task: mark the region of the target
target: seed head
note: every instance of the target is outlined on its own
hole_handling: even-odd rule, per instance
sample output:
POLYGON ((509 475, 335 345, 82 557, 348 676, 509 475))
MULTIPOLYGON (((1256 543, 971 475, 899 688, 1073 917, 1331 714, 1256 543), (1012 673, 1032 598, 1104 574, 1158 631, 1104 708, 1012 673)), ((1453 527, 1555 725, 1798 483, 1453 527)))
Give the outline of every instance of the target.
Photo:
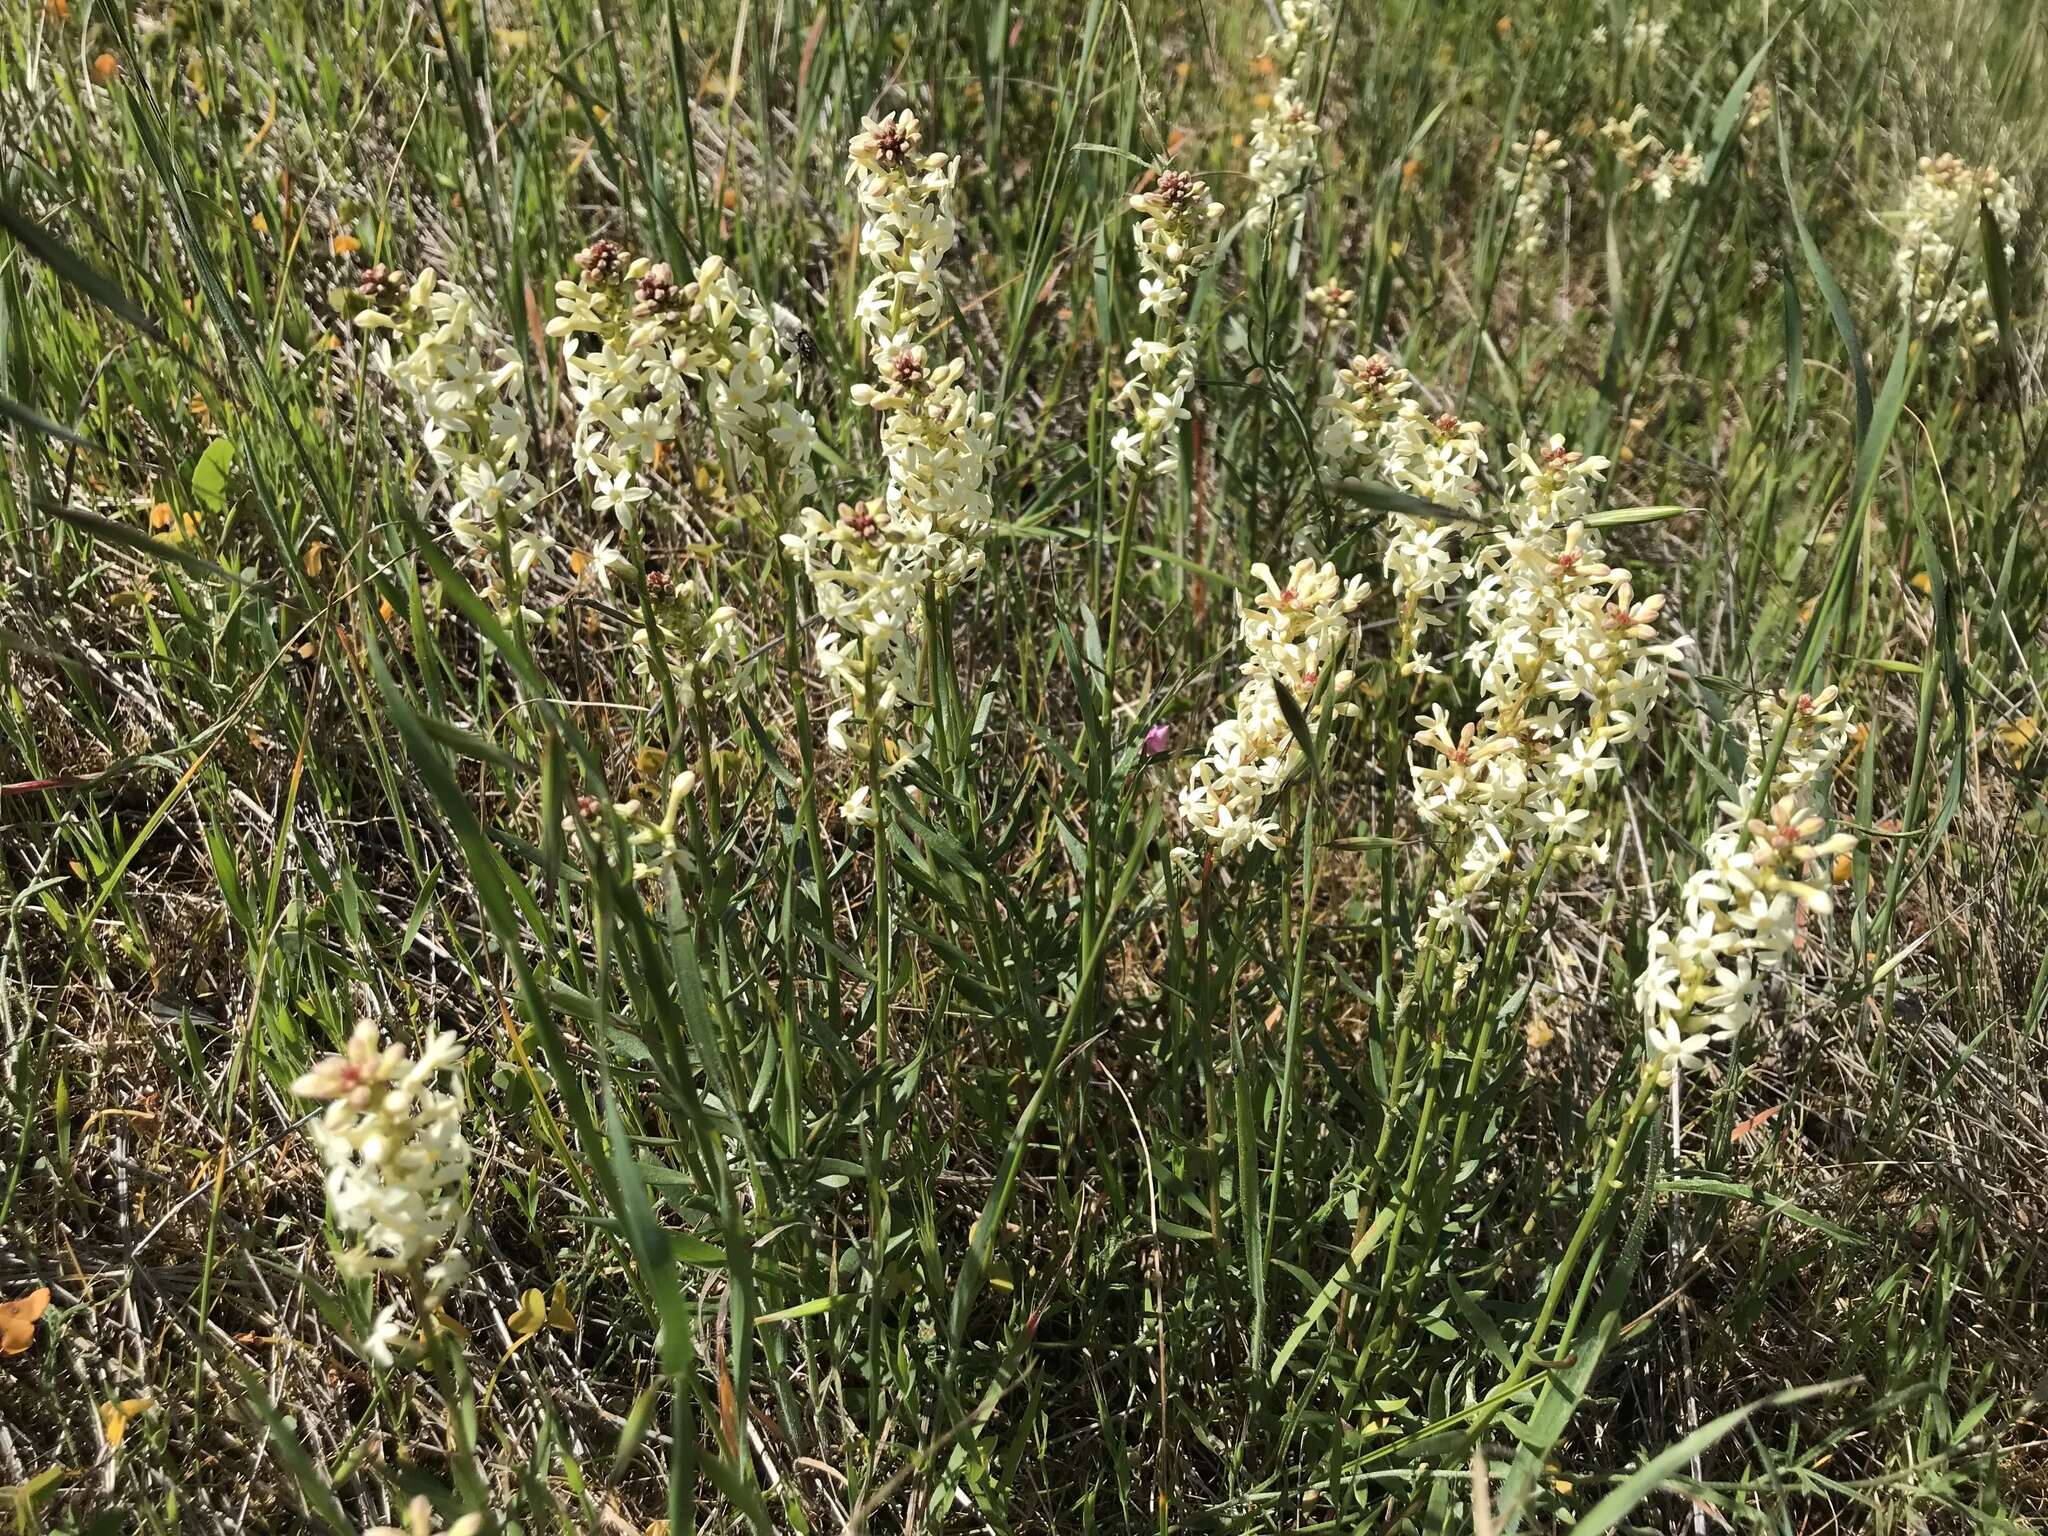
POLYGON ((363 273, 357 290, 379 307, 394 304, 401 298, 409 285, 404 271, 390 268, 378 262, 363 273))

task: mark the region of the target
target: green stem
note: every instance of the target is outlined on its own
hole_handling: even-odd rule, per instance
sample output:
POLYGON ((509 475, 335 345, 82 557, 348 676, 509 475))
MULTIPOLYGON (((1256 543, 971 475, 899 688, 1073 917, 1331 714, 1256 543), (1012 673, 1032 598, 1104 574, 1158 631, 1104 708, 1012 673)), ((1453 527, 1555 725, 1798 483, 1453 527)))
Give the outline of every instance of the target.
POLYGON ((1123 597, 1133 553, 1136 516, 1141 497, 1142 480, 1134 474, 1126 499, 1119 525, 1117 556, 1110 599, 1104 660, 1106 702, 1112 712, 1115 706, 1115 679, 1119 654, 1123 597))
POLYGON ((1645 1070, 1636 1093, 1626 1109, 1598 1183, 1560 1261, 1551 1274, 1543 1302, 1517 1362, 1502 1390, 1508 1391, 1528 1380, 1564 1292, 1585 1248, 1599 1224, 1633 1146, 1640 1123, 1656 1097, 1657 1088, 1655 1076, 1645 1070))
POLYGON ((1301 903, 1288 997, 1281 1092, 1267 1202, 1265 1252, 1271 1254, 1277 1226, 1277 1209, 1282 1175, 1287 1163, 1288 1140, 1300 1063, 1301 1003, 1312 919, 1317 868, 1314 859, 1314 822, 1315 798, 1311 796, 1297 833, 1302 844, 1301 903))

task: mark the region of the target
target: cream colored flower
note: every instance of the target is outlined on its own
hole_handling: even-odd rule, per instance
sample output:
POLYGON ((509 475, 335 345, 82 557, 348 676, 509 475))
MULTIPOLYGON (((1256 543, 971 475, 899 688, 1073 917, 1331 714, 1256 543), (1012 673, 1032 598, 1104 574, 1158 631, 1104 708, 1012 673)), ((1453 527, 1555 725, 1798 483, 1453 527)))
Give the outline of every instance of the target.
POLYGON ((1497 169, 1496 178, 1502 189, 1515 195, 1511 216, 1518 251, 1525 259, 1539 256, 1549 248, 1554 235, 1550 212, 1560 193, 1567 164, 1560 142, 1547 130, 1538 129, 1527 142, 1512 143, 1506 163, 1497 169))
POLYGON ((541 490, 528 471, 528 424, 522 399, 523 371, 517 357, 495 331, 469 291, 426 269, 411 283, 379 266, 366 275, 359 290, 370 305, 356 314, 354 324, 373 338, 376 367, 404 391, 421 418, 421 440, 442 484, 445 523, 460 549, 473 557, 490 595, 503 610, 518 607, 525 585, 545 566, 554 541, 531 523, 541 490), (500 569, 494 555, 508 539, 519 554, 512 592, 499 592, 500 569))
MULTIPOLYGON (((358 1023, 344 1051, 320 1060, 292 1084, 297 1096, 325 1101, 327 1109, 311 1122, 310 1134, 325 1163, 329 1214, 337 1228, 360 1239, 337 1260, 344 1273, 362 1277, 393 1272, 415 1276, 425 1287, 429 1311, 467 1272, 460 1251, 447 1243, 465 1216, 464 1185, 472 1154, 461 1127, 465 1104, 460 1041, 448 1032, 429 1032, 416 1059, 399 1042, 384 1043, 374 1021, 358 1023), (428 1255, 438 1249, 441 1257, 429 1266, 428 1255)), ((413 1334, 394 1306, 381 1312, 362 1352, 380 1365, 392 1365, 413 1334)))
MULTIPOLYGON (((887 772, 900 771, 917 750, 897 718, 919 675, 926 594, 942 597, 979 573, 990 515, 987 481, 995 420, 963 382, 966 362, 939 353, 945 307, 940 267, 958 237, 953 203, 959 164, 953 156, 925 149, 917 116, 907 110, 869 119, 848 145, 848 173, 864 216, 859 249, 873 272, 854 306, 868 341, 873 377, 852 389, 854 403, 878 412, 888 480, 882 497, 840 506, 835 517, 807 505, 783 542, 803 562, 822 621, 815 660, 839 699, 826 728, 828 744, 860 761, 877 752, 887 772)), ((872 812, 869 796, 846 807, 853 816, 872 812)))
POLYGON ((1130 208, 1142 216, 1133 233, 1142 272, 1140 312, 1152 317, 1152 335, 1134 340, 1124 360, 1134 368, 1115 398, 1130 422, 1115 433, 1111 445, 1120 467, 1139 475, 1169 475, 1176 469, 1177 424, 1191 415, 1185 403, 1196 372, 1185 312, 1188 296, 1209 258, 1222 205, 1211 200, 1203 180, 1162 165, 1151 188, 1130 197, 1130 208))
POLYGON ((1344 287, 1337 278, 1333 277, 1307 291, 1307 303, 1319 314, 1327 318, 1340 316, 1349 309, 1356 298, 1355 290, 1344 287))
POLYGON ((2020 211, 2018 187, 1993 166, 1976 167, 1946 153, 1919 159, 1917 175, 1907 184, 1902 207, 1889 216, 1897 237, 1891 264, 1899 303, 1913 314, 1916 324, 1929 331, 1954 328, 1966 346, 1976 347, 1997 337, 1984 254, 1980 206, 1988 208, 2003 241, 2003 254, 2009 262, 2016 253, 2012 241, 2020 211))
POLYGON ((1266 804, 1303 762, 1302 750, 1278 699, 1282 686, 1306 712, 1326 679, 1338 713, 1356 713, 1352 672, 1336 668, 1349 638, 1349 617, 1366 598, 1363 579, 1342 580, 1333 564, 1298 560, 1283 582, 1262 562, 1251 568, 1264 590, 1248 604, 1239 599, 1240 636, 1247 652, 1235 715, 1212 729, 1206 754, 1194 763, 1178 801, 1182 821, 1226 856, 1278 844, 1278 822, 1264 811, 1266 804))
MULTIPOLYGON (((424 1496, 417 1496, 408 1504, 404 1526, 381 1526, 367 1527, 362 1536, 435 1536, 437 1528, 436 1518, 429 1500, 424 1496)), ((478 1536, 484 1527, 485 1517, 482 1513, 473 1512, 464 1515, 451 1525, 440 1529, 440 1536, 478 1536)))
MULTIPOLYGON (((1506 512, 1507 529, 1472 552, 1465 617, 1471 637, 1462 659, 1478 676, 1481 694, 1476 716, 1453 735, 1447 713, 1438 705, 1420 720, 1410 767, 1418 815, 1453 836, 1459 872, 1431 904, 1437 924, 1461 925, 1485 912, 1505 878, 1542 860, 1595 865, 1608 856, 1593 815, 1602 781, 1619 770, 1618 748, 1636 739, 1668 686, 1668 671, 1684 642, 1659 638, 1660 596, 1636 600, 1629 572, 1610 566, 1584 522, 1607 461, 1573 453, 1555 436, 1542 446, 1524 445, 1512 457, 1521 474, 1506 512)), ((1415 481, 1456 490, 1457 471, 1439 471, 1415 481)))
POLYGON ((1833 905, 1826 887, 1833 858, 1854 849, 1856 839, 1846 831, 1824 836, 1827 780, 1848 739, 1848 721, 1832 687, 1819 694, 1767 699, 1751 725, 1749 758, 1741 800, 1722 803, 1722 822, 1705 842, 1702 865, 1685 881, 1679 922, 1652 926, 1648 958, 1634 985, 1634 998, 1644 1025, 1648 1065, 1662 1079, 1702 1065, 1712 1048, 1733 1038, 1757 1016, 1762 976, 1797 948, 1808 916, 1827 916, 1833 905), (1774 741, 1781 746, 1771 785, 1777 793, 1768 818, 1751 818, 1748 801, 1761 790, 1765 762, 1774 741))
POLYGON ((1335 14, 1329 0, 1284 0, 1280 7, 1282 30, 1267 39, 1265 47, 1281 74, 1268 108, 1253 120, 1248 172, 1252 187, 1246 214, 1246 226, 1256 231, 1274 227, 1284 241, 1301 210, 1301 190, 1313 165, 1320 131, 1309 100, 1313 92, 1318 50, 1334 34, 1335 14))
POLYGON ((689 393, 700 387, 707 397, 711 421, 732 454, 764 494, 798 503, 815 491, 813 419, 797 405, 798 382, 785 360, 771 313, 717 255, 706 256, 689 279, 680 283, 667 265, 632 255, 610 240, 598 240, 577 255, 577 278, 556 283, 557 315, 548 323, 547 334, 562 341, 565 370, 577 412, 573 451, 579 477, 590 487, 592 507, 631 527, 656 491, 649 477, 662 450, 676 441, 689 393))

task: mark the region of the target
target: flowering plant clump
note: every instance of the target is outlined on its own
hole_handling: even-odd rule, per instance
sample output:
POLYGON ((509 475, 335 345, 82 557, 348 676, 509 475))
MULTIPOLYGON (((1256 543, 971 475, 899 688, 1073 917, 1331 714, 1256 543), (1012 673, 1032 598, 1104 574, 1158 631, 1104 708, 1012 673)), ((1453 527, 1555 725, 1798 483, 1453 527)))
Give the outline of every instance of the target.
POLYGON ((1891 264, 1899 300, 1919 326, 1930 331, 1956 327, 1967 346, 1979 346, 1995 338, 1979 207, 1988 208, 2003 241, 2003 253, 2009 262, 2016 252, 2010 240, 2019 220, 2019 189, 1994 166, 1975 167, 1948 153, 1919 159, 1917 174, 1906 186, 1902 207, 1892 216, 1897 236, 1891 264))
POLYGON ((0 150, 0 857, 13 890, 0 958, 0 1094, 14 1127, 0 1202, 0 1535, 132 1523, 382 1536, 662 1536, 963 1528, 1369 1533, 1732 1526, 1767 1505, 2004 1530, 2047 1498, 2028 1382, 2048 1379, 2036 1244, 2048 987, 2048 536, 2033 267, 2048 175, 2026 106, 2048 0, 1917 11, 1856 0, 884 4, 639 0, 341 4, 315 28, 303 0, 156 0, 119 27, 91 0, 1 0, 0 111, 26 175, 0 150))
POLYGON ((547 563, 555 540, 528 522, 541 491, 528 469, 529 428, 522 406, 522 364, 490 326, 472 294, 460 285, 442 281, 430 267, 412 281, 380 264, 366 272, 357 289, 356 328, 377 335, 374 356, 378 369, 403 389, 423 419, 422 441, 451 497, 444 510, 446 525, 462 551, 475 555, 507 554, 515 590, 504 593, 495 561, 489 575, 491 594, 502 606, 516 603, 529 578, 547 563))
POLYGON ((547 324, 548 335, 562 340, 564 363, 577 413, 573 450, 578 474, 592 487, 592 505, 630 527, 653 489, 647 477, 679 430, 687 388, 700 382, 707 391, 713 421, 743 462, 770 484, 782 483, 793 497, 809 496, 816 487, 811 461, 817 443, 813 419, 796 405, 796 378, 783 360, 773 319, 754 293, 715 255, 705 257, 690 280, 680 284, 667 264, 633 256, 611 240, 598 240, 577 255, 577 278, 556 284, 558 314, 547 324))
MULTIPOLYGON (((1206 755, 1195 763, 1177 799, 1183 821, 1228 856, 1255 846, 1277 847, 1278 822, 1263 812, 1266 800, 1281 788, 1305 759, 1277 696, 1281 687, 1305 707, 1325 674, 1338 662, 1349 636, 1349 617, 1367 595, 1363 578, 1342 579, 1333 564, 1297 561, 1283 586, 1264 562, 1253 564, 1252 573, 1266 588, 1248 606, 1239 598, 1240 636, 1248 654, 1234 717, 1212 728, 1206 755)), ((1349 670, 1338 670, 1328 680, 1338 714, 1357 711, 1349 697, 1355 678, 1349 670)))
POLYGON ((1619 772, 1618 749, 1642 735, 1649 712, 1667 691, 1669 665, 1682 653, 1683 641, 1657 638, 1662 596, 1636 600, 1628 571, 1608 565, 1583 520, 1608 461, 1574 454, 1556 436, 1538 450, 1524 444, 1513 456, 1522 477, 1507 509, 1511 529, 1473 558, 1477 580, 1466 602, 1472 637, 1463 658, 1478 674, 1482 694, 1476 717, 1455 734, 1441 704, 1422 717, 1414 740, 1428 755, 1410 763, 1416 806, 1424 822, 1454 831, 1460 839, 1458 873, 1432 896, 1432 920, 1446 931, 1464 923, 1508 870, 1540 861, 1605 862, 1608 845, 1594 829, 1591 803, 1604 780, 1619 772))
MULTIPOLYGON (((979 572, 991 507, 986 485, 994 418, 963 385, 964 359, 938 359, 933 350, 945 303, 938 267, 957 239, 953 204, 959 162, 941 151, 924 152, 918 119, 906 109, 865 123, 849 145, 849 176, 864 214, 860 250, 875 270, 855 307, 870 348, 875 380, 854 386, 852 399, 879 412, 888 483, 883 497, 840 506, 834 518, 808 506, 784 543, 802 558, 824 624, 815 649, 821 670, 839 697, 827 734, 834 749, 861 755, 874 749, 891 772, 909 760, 913 750, 893 727, 898 707, 915 687, 925 594, 943 597, 979 572)), ((854 821, 871 814, 870 786, 862 785, 841 809, 854 821)))
POLYGON ((1137 474, 1169 475, 1177 463, 1169 440, 1178 423, 1190 415, 1185 403, 1195 373, 1186 315, 1191 289, 1210 256, 1222 204, 1211 200, 1205 183, 1193 175, 1161 166, 1152 187, 1129 198, 1130 208, 1141 216, 1133 235, 1141 268, 1140 312, 1152 318, 1152 335, 1134 340, 1124 360, 1136 367, 1115 398, 1119 408, 1129 415, 1131 424, 1118 430, 1111 445, 1120 465, 1137 474))
POLYGON ((1661 1080, 1698 1066, 1715 1045, 1732 1039, 1756 1017, 1762 976, 1799 946, 1808 915, 1826 916, 1833 906, 1825 886, 1833 859, 1854 849, 1855 837, 1843 831, 1824 837, 1827 781, 1849 737, 1848 719, 1832 687, 1819 694, 1767 699, 1751 728, 1748 766, 1741 799, 1722 803, 1723 820, 1706 841, 1702 865, 1685 882, 1678 925, 1659 922, 1649 934, 1649 958, 1634 986, 1636 1006, 1644 1024, 1649 1065, 1661 1080), (1754 816, 1770 745, 1783 736, 1764 817, 1754 816))
POLYGON ((1516 249, 1525 259, 1539 256, 1549 248, 1553 234, 1549 213, 1561 189, 1567 164, 1560 141, 1546 130, 1538 129, 1527 142, 1517 141, 1510 146, 1508 163, 1495 170, 1500 188, 1516 195, 1510 219, 1517 234, 1516 249))
POLYGON ((1253 120, 1248 170, 1253 189, 1246 217, 1248 228, 1288 227, 1300 211, 1302 182, 1313 164, 1320 129, 1308 100, 1313 91, 1317 49, 1334 34, 1334 14, 1327 0, 1283 0, 1279 10, 1283 29, 1266 40, 1265 49, 1281 75, 1268 108, 1253 120))
MULTIPOLYGON (((311 1124, 311 1135, 327 1167, 326 1185, 330 1214, 337 1228, 361 1238, 339 1258, 345 1274, 398 1274, 409 1278, 429 1313, 468 1270, 463 1254, 452 1243, 441 1249, 464 1219, 463 1185, 472 1155, 462 1129, 465 1096, 460 1073, 463 1048, 453 1033, 430 1032, 415 1060, 400 1042, 384 1043, 377 1023, 366 1019, 357 1024, 344 1051, 321 1060, 292 1084, 295 1095, 326 1102, 327 1108, 311 1124), (438 1261, 426 1262, 440 1248, 438 1261)), ((395 1304, 382 1310, 361 1352, 380 1365, 391 1365, 410 1333, 395 1304)))

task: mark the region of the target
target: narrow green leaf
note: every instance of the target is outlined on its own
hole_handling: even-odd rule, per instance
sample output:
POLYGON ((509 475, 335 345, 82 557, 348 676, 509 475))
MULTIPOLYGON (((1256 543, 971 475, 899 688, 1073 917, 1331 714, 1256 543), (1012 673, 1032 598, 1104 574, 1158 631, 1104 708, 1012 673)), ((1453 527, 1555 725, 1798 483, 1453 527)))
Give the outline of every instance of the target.
POLYGON ((91 300, 129 323, 153 340, 166 343, 166 337, 156 322, 112 280, 76 255, 63 241, 38 225, 5 197, 0 195, 0 226, 62 281, 84 293, 91 300))
POLYGON ((1998 331, 1998 346, 2001 362, 2009 378, 2014 365, 2014 352, 2017 342, 2012 316, 2011 279, 2005 249, 2005 238, 1988 202, 1979 202, 1979 225, 1986 271, 1986 285, 1998 331))
POLYGON ((1273 685, 1277 702, 1291 732, 1304 753, 1313 786, 1321 793, 1321 778, 1318 753, 1314 735, 1300 704, 1285 683, 1276 678, 1273 685))
MULTIPOLYGON (((601 1087, 606 1143, 617 1199, 616 1209, 642 1281, 650 1293, 661 1328, 659 1355, 664 1373, 674 1378, 686 1369, 692 1353, 691 1316, 678 1279, 669 1236, 657 1222, 609 1080, 601 1087)), ((677 1383, 676 1390, 687 1390, 687 1384, 677 1383)))
POLYGON ((1855 438, 1859 444, 1868 436, 1873 412, 1872 391, 1864 352, 1848 303, 1813 238, 1802 213, 1793 174, 1784 112, 1774 113, 1780 163, 1789 209, 1802 253, 1828 307, 1833 323, 1844 347, 1853 383, 1855 402, 1855 438))
POLYGON ((0 395, 0 417, 39 434, 98 455, 106 455, 109 451, 97 442, 73 430, 48 419, 29 407, 4 395, 0 395))
POLYGON ((260 1422, 266 1431, 269 1451, 283 1465, 294 1481, 309 1512, 330 1530, 345 1536, 355 1536, 359 1528, 348 1516, 334 1492, 327 1475, 308 1452, 293 1429, 269 1397, 257 1375, 231 1360, 240 1380, 243 1403, 260 1422))
POLYGON ((1648 1498, 1665 1480, 1762 1409, 1784 1407, 1835 1393, 1856 1384, 1854 1380, 1840 1380, 1784 1390, 1718 1416, 1657 1454, 1624 1479, 1571 1528, 1570 1536, 1604 1536, 1648 1498))
POLYGON ((624 1476, 651 1426, 661 1389, 657 1384, 648 1386, 639 1393, 627 1415, 611 1465, 611 1478, 615 1483, 624 1476))
POLYGON ((94 538, 129 549, 159 561, 176 566, 197 577, 248 587, 262 585, 253 578, 230 570, 170 543, 156 538, 138 529, 96 513, 37 498, 35 505, 45 513, 91 534, 94 538))
POLYGON ((1698 508, 1676 504, 1661 504, 1607 509, 1591 513, 1582 520, 1588 528, 1605 528, 1654 523, 1664 521, 1698 511, 1698 508))
POLYGON ((1837 1243, 1848 1246, 1863 1246, 1866 1240, 1853 1231, 1803 1208, 1767 1190, 1761 1190, 1750 1184, 1701 1176, 1697 1177, 1677 1177, 1660 1180, 1656 1187, 1659 1194, 1687 1194, 1729 1198, 1756 1205, 1824 1234, 1837 1243))
POLYGON ((1277 1384, 1287 1364, 1343 1289, 1357 1274, 1359 1267, 1378 1245, 1393 1220, 1393 1208, 1382 1209, 1368 1228, 1353 1246, 1345 1261, 1319 1291, 1304 1311, 1300 1320, 1278 1349, 1268 1370, 1268 1384, 1277 1384))

